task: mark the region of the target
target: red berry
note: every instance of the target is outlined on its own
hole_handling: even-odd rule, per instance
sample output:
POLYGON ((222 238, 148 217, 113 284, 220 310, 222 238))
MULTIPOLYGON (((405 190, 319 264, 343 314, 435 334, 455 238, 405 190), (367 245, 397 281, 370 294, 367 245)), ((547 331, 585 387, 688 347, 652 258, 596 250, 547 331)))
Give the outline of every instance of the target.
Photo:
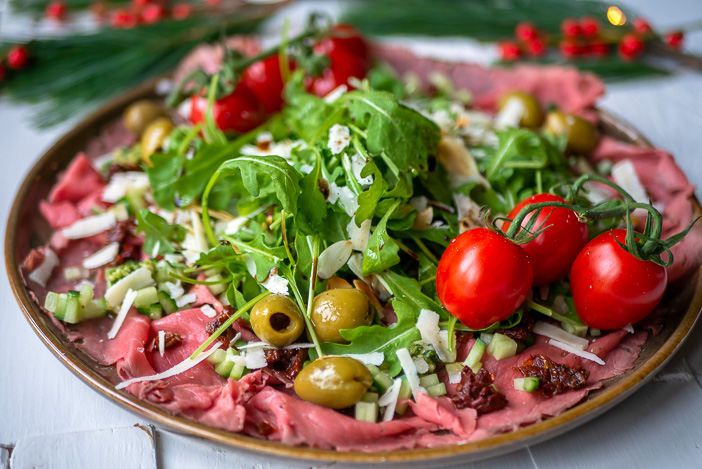
POLYGON ((564 39, 560 42, 559 47, 560 53, 566 58, 573 58, 584 54, 585 50, 584 46, 575 41, 571 39, 564 39))
POLYGON ((664 35, 664 40, 667 45, 673 50, 677 50, 681 49, 684 41, 684 36, 682 32, 676 31, 678 32, 669 32, 664 35))
POLYGON ((601 26, 600 22, 596 19, 590 16, 586 16, 581 18, 579 24, 582 34, 588 37, 592 37, 598 35, 601 30, 601 26))
POLYGON ((519 40, 526 43, 527 42, 538 38, 539 34, 538 30, 533 23, 524 21, 517 24, 515 28, 515 37, 519 40))
POLYGON ((188 3, 180 3, 173 6, 171 14, 174 19, 179 20, 185 19, 189 17, 192 11, 192 6, 188 3))
POLYGON ((601 42, 594 42, 589 44, 587 48, 589 54, 595 57, 603 57, 607 56, 609 52, 609 48, 608 44, 601 42))
POLYGON ((165 15, 165 9, 162 5, 154 4, 147 4, 144 8, 141 14, 141 18, 143 23, 148 24, 152 24, 157 23, 162 20, 165 15))
POLYGON ((618 49, 619 55, 625 60, 632 60, 640 55, 643 51, 643 42, 640 37, 635 34, 628 34, 624 36, 619 44, 618 49))
POLYGON ((23 68, 27 66, 29 62, 29 55, 28 51, 26 47, 21 45, 17 45, 10 48, 7 54, 7 64, 9 68, 17 70, 23 68))
POLYGON ((544 39, 540 38, 535 38, 525 42, 524 47, 525 51, 529 56, 538 57, 543 56, 546 52, 546 44, 544 39))
POLYGON ((648 34, 652 32, 652 28, 646 19, 642 17, 637 17, 632 21, 633 30, 637 33, 644 35, 648 34))
POLYGON ((512 41, 505 41, 498 44, 500 55, 502 60, 507 62, 514 61, 521 57, 522 51, 516 43, 512 41))
POLYGON ((111 19, 111 24, 113 28, 120 28, 127 29, 137 27, 139 19, 138 16, 127 9, 118 9, 113 12, 111 19))
POLYGON ((56 0, 49 3, 46 8, 46 17, 55 20, 60 21, 64 20, 68 11, 68 7, 65 1, 56 0))
POLYGON ((567 38, 571 38, 579 36, 582 32, 581 28, 578 22, 573 18, 568 18, 563 20, 561 24, 561 31, 563 35, 567 38))

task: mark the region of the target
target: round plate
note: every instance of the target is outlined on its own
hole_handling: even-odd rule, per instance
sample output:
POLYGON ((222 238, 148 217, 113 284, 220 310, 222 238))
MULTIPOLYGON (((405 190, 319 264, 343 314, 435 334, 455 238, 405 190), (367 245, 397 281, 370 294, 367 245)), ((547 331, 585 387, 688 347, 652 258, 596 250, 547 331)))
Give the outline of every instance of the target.
MULTIPOLYGON (((406 466, 439 466, 450 460, 466 462, 501 454, 546 440, 582 424, 615 405, 639 388, 657 372, 680 346, 693 326, 702 308, 702 277, 699 270, 670 286, 661 306, 668 312, 663 330, 647 342, 633 369, 624 374, 605 381, 602 389, 590 393, 586 400, 557 416, 515 431, 468 444, 436 448, 375 453, 345 452, 290 446, 224 431, 175 416, 114 387, 120 380, 114 368, 98 365, 67 340, 32 299, 22 280, 19 267, 31 249, 46 243, 51 233, 50 227, 38 214, 38 203, 46 197, 55 182, 56 176, 69 162, 107 124, 120 116, 124 108, 136 99, 154 97, 154 80, 130 91, 105 105, 82 122, 47 151, 31 170, 21 186, 14 202, 8 222, 5 240, 6 268, 12 289, 27 320, 44 343, 72 372, 105 397, 158 425, 176 432, 206 439, 213 443, 273 459, 312 463, 326 461, 352 465, 364 463, 385 463, 406 466)), ((637 131, 610 114, 600 111, 601 131, 616 138, 644 147, 652 145, 637 131)), ((701 211, 698 203, 695 210, 701 211)))

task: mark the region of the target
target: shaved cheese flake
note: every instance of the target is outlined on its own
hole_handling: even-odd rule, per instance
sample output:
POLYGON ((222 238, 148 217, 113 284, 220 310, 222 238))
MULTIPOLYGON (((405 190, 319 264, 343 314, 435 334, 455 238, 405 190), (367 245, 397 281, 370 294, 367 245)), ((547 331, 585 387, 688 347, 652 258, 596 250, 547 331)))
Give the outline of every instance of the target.
POLYGON ((414 399, 416 400, 419 393, 422 392, 426 393, 425 388, 420 385, 417 369, 407 348, 397 350, 396 354, 410 386, 414 399))
POLYGON ((185 293, 180 280, 177 280, 175 283, 167 281, 163 284, 167 290, 171 299, 175 300, 176 299, 182 297, 185 293))
POLYGON ((127 195, 131 191, 145 189, 149 187, 149 182, 147 174, 143 172, 132 171, 130 172, 119 172, 112 175, 110 181, 103 191, 101 199, 106 202, 115 203, 127 195))
POLYGON ((63 229, 61 232, 66 239, 79 239, 89 237, 100 233, 114 227, 116 224, 116 219, 114 213, 108 212, 103 214, 87 217, 77 221, 68 227, 63 229))
POLYGON ((159 353, 161 357, 163 357, 165 352, 165 332, 164 330, 160 330, 159 332, 158 330, 159 353))
POLYGON ((384 359, 384 352, 369 352, 371 353, 359 354, 346 354, 342 355, 342 356, 354 359, 366 365, 382 366, 384 359))
POLYGON ((181 308, 189 304, 194 303, 197 299, 197 297, 195 293, 191 293, 182 296, 176 299, 175 301, 178 308, 181 308))
POLYGON ((634 334, 635 332, 635 331, 632 324, 630 324, 632 323, 628 324, 622 328, 624 330, 630 334, 634 334))
POLYGON ((149 286, 155 284, 150 271, 147 267, 141 267, 120 280, 107 290, 104 296, 107 303, 112 307, 120 304, 124 299, 127 293, 130 289, 135 291, 149 286))
POLYGON ((28 278, 45 288, 46 284, 54 269, 56 267, 60 264, 60 260, 56 254, 50 249, 46 247, 43 261, 36 269, 29 274, 28 278))
POLYGON ((197 246, 200 252, 207 252, 209 249, 209 247, 204 230, 204 227, 199 214, 195 210, 191 210, 191 216, 193 228, 194 235, 197 246))
POLYGON ((83 260, 82 266, 87 269, 95 269, 111 262, 118 256, 120 244, 117 242, 113 242, 83 260))
POLYGON ((207 351, 203 352, 194 359, 189 357, 184 360, 170 369, 158 374, 149 376, 135 378, 119 383, 116 387, 117 390, 123 389, 134 383, 146 381, 155 381, 165 379, 177 375, 190 369, 205 360, 217 350, 222 345, 221 342, 217 342, 207 351))
POLYGON ((226 358, 224 358, 228 361, 240 366, 246 366, 246 354, 242 354, 240 355, 235 353, 233 349, 231 349, 231 348, 227 350, 226 358))
POLYGON ((349 90, 346 84, 341 84, 326 95, 323 100, 328 103, 333 103, 345 93, 349 90))
POLYGON ((418 318, 416 327, 419 331, 423 341, 429 343, 437 353, 440 359, 444 362, 451 362, 455 361, 455 353, 448 352, 448 343, 445 339, 441 337, 439 325, 440 316, 435 312, 426 309, 422 309, 418 318))
POLYGON ((346 213, 350 216, 354 216, 359 207, 357 196, 353 192, 349 187, 345 186, 339 187, 336 183, 332 182, 329 188, 330 191, 328 199, 329 203, 334 204, 338 201, 346 213))
POLYGON ((210 318, 214 318, 217 314, 216 310, 211 306, 206 304, 200 307, 201 312, 205 315, 210 318))
POLYGON ((508 127, 518 127, 522 118, 526 112, 526 108, 521 99, 513 98, 512 99, 508 99, 498 114, 495 119, 495 127, 498 129, 504 129, 508 127))
POLYGON ((339 269, 345 265, 352 253, 352 241, 338 241, 325 249, 319 256, 318 261, 318 267, 317 274, 319 278, 327 279, 333 276, 339 269))
POLYGON ((312 343, 295 343, 297 344, 293 344, 282 347, 282 349, 286 350, 289 349, 306 349, 313 348, 316 346, 312 343))
POLYGON ((354 176, 361 185, 366 186, 371 185, 374 179, 372 174, 365 177, 361 175, 363 169, 366 165, 367 161, 357 153, 353 153, 350 158, 351 169, 354 176))
POLYGON ((228 222, 224 230, 224 234, 234 234, 238 232, 241 228, 249 222, 249 218, 239 216, 228 222))
MULTIPOLYGON (((461 382, 462 370, 463 369, 460 369, 456 371, 449 371, 448 376, 450 385, 451 384, 456 384, 461 382)), ((449 367, 447 367, 448 371, 449 367)), ((450 369, 453 370, 453 368, 450 369)))
POLYGON ((158 253, 160 249, 160 240, 154 244, 151 254, 151 257, 154 258, 158 256, 158 253))
POLYGON ((589 344, 588 340, 571 334, 556 326, 542 321, 537 321, 533 329, 534 333, 553 339, 562 343, 566 343, 579 350, 585 350, 589 344))
POLYGON ((270 349, 275 347, 267 343, 262 341, 257 341, 259 342, 250 342, 244 345, 238 346, 237 345, 237 349, 242 350, 244 350, 252 348, 265 348, 270 349))
POLYGON ((362 274, 362 269, 363 255, 359 253, 354 253, 350 258, 347 264, 351 271, 360 279, 367 282, 367 277, 362 274))
POLYGON ((648 203, 648 197, 645 189, 640 180, 633 164, 631 160, 625 159, 614 164, 611 171, 611 175, 614 181, 633 197, 634 201, 641 203, 648 203))
POLYGON ((267 361, 265 356, 265 352, 264 348, 253 348, 246 351, 246 367, 252 370, 263 368, 267 365, 267 361))
POLYGON ((418 196, 410 199, 409 202, 417 211, 421 211, 426 209, 428 205, 428 201, 427 197, 423 196, 418 196))
POLYGON ((418 373, 420 374, 424 374, 428 372, 429 370, 429 366, 426 360, 422 357, 413 357, 413 360, 418 373))
POLYGON ((393 383, 393 384, 379 400, 378 403, 379 406, 386 407, 383 417, 383 421, 387 422, 392 420, 394 416, 401 387, 401 378, 396 378, 393 383))
POLYGON ((592 353, 581 350, 571 345, 554 339, 550 339, 548 343, 567 352, 571 353, 582 358, 592 361, 600 365, 605 365, 605 362, 601 358, 596 355, 592 353))
POLYGON ((353 217, 347 226, 347 232, 348 232, 353 250, 364 252, 370 239, 371 219, 364 220, 358 228, 353 217))
POLYGON ((114 339, 122 325, 138 293, 134 290, 130 289, 127 292, 121 305, 112 327, 107 334, 108 339, 114 339))
POLYGON ((332 155, 336 155, 342 152, 349 145, 351 140, 350 133, 350 129, 342 125, 336 124, 331 127, 329 131, 329 135, 328 146, 332 153, 332 155))
POLYGON ((266 281, 261 285, 272 293, 276 294, 289 295, 288 288, 288 280, 281 276, 277 274, 275 269, 272 269, 266 281))

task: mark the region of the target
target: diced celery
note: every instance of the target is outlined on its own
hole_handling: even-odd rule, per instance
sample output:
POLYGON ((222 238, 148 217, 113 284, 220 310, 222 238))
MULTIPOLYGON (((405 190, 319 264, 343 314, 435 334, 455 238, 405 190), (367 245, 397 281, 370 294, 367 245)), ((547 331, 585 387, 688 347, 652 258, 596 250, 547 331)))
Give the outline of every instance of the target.
POLYGON ((218 349, 210 355, 207 359, 212 364, 216 365, 222 362, 226 359, 226 355, 227 355, 226 351, 222 349, 218 349))
POLYGON ((382 393, 386 392, 393 384, 393 379, 386 372, 382 371, 378 371, 378 373, 373 376, 374 382, 375 387, 382 393))
POLYGON ((93 299, 94 293, 93 287, 87 284, 83 284, 81 287, 79 301, 82 307, 86 307, 89 302, 93 299))
POLYGON ((438 375, 436 374, 431 374, 424 376, 420 377, 420 385, 425 388, 435 385, 439 383, 438 375))
POLYGON ((141 210, 147 208, 146 203, 143 197, 145 190, 146 189, 141 188, 137 189, 129 190, 126 195, 126 199, 131 209, 133 214, 137 214, 141 210))
POLYGON ((120 222, 129 219, 129 214, 127 208, 123 203, 118 203, 109 208, 108 212, 110 212, 114 214, 116 221, 120 222))
POLYGON ((155 320, 162 318, 163 314, 163 310, 161 305, 159 304, 161 303, 155 303, 153 304, 148 306, 148 315, 150 319, 155 320))
POLYGON ((64 316, 62 320, 67 323, 74 324, 78 323, 82 318, 82 308, 79 301, 80 297, 80 293, 76 291, 67 292, 66 308, 64 316))
POLYGON ((374 402, 367 402, 361 401, 355 404, 355 416, 356 420, 372 423, 377 423, 378 417, 378 404, 374 402))
POLYGON ((207 287, 213 295, 218 295, 226 291, 228 287, 228 283, 224 282, 221 274, 217 274, 206 278, 206 281, 210 282, 219 281, 223 281, 223 282, 218 284, 207 285, 207 287))
POLYGON ((81 268, 79 267, 69 267, 64 269, 64 277, 66 281, 73 282, 73 281, 81 279, 83 277, 83 273, 81 268))
POLYGON ((539 387, 540 381, 538 377, 525 377, 521 378, 514 378, 514 389, 519 391, 523 391, 532 392, 536 390, 539 387))
POLYGON ((218 363, 215 367, 215 371, 222 376, 229 377, 235 365, 235 363, 231 361, 227 360, 223 360, 222 362, 218 363))
POLYGON ((462 363, 450 363, 445 365, 446 370, 449 376, 456 374, 461 374, 465 365, 462 363))
POLYGON ((485 342, 481 339, 477 339, 474 344, 464 362, 463 363, 464 366, 468 366, 475 374, 482 366, 481 360, 485 352, 486 346, 485 342))
POLYGON ((66 311, 67 301, 67 295, 68 294, 64 293, 59 294, 58 302, 56 308, 54 312, 54 317, 57 319, 63 319, 66 311))
POLYGON ((404 376, 401 381, 401 385, 400 390, 398 397, 398 403, 394 412, 398 415, 404 415, 404 414, 408 408, 408 403, 406 402, 399 403, 400 400, 406 400, 412 398, 412 391, 406 378, 404 376))
POLYGON ((488 333, 484 332, 480 334, 480 340, 482 340, 487 346, 490 343, 494 335, 493 333, 488 333))
POLYGON ((600 337, 601 335, 601 330, 593 328, 590 328, 590 333, 591 337, 600 337))
POLYGON ((431 397, 439 397, 445 395, 447 392, 444 382, 440 382, 427 387, 426 388, 427 394, 431 397))
POLYGON ((174 313, 178 309, 175 302, 167 293, 163 291, 158 291, 158 300, 162 307, 165 314, 168 315, 174 313))
POLYGON ((159 284, 166 283, 164 282, 173 280, 169 273, 170 265, 164 260, 160 260, 156 265, 154 276, 154 280, 159 284))
POLYGON ((364 402, 378 402, 379 398, 379 394, 377 393, 371 392, 367 392, 362 396, 361 400, 364 402))
POLYGON ((48 311, 53 313, 56 312, 59 302, 60 295, 54 292, 48 292, 45 299, 44 308, 48 311))
POLYGON ((100 298, 98 299, 94 299, 87 303, 87 304, 83 310, 83 319, 91 319, 104 316, 108 312, 104 298, 100 298))
POLYGON ((576 324, 570 323, 564 321, 560 324, 564 330, 569 333, 575 335, 579 337, 586 337, 588 329, 588 327, 584 325, 580 324, 576 324))
POLYGON ((241 379, 244 375, 248 374, 250 370, 247 369, 244 365, 240 364, 234 364, 234 366, 229 376, 229 377, 234 379, 237 380, 241 379))
POLYGON ((137 290, 133 305, 137 308, 150 305, 159 302, 159 297, 158 292, 155 287, 151 286, 137 290))
POLYGON ((488 345, 487 352, 496 359, 499 360, 510 358, 516 355, 517 351, 517 342, 510 338, 502 334, 496 333, 493 337, 491 343, 488 345))

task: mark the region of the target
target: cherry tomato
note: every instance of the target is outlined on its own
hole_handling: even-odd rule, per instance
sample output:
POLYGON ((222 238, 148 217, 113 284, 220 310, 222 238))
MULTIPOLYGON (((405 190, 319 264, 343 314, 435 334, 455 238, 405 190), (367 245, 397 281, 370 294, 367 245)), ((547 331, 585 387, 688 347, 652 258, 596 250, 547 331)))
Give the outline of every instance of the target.
MULTIPOLYGON (((240 83, 231 94, 213 103, 212 110, 213 117, 218 127, 223 131, 233 131, 241 133, 252 130, 264 122, 266 118, 265 111, 253 92, 240 83)), ((194 124, 204 121, 204 117, 207 110, 208 101, 206 96, 194 95, 191 101, 191 108, 190 121, 194 124)))
POLYGON ((321 76, 313 77, 307 77, 305 81, 305 85, 308 91, 320 97, 324 97, 340 85, 344 84, 348 85, 348 78, 355 77, 360 79, 364 78, 368 70, 367 65, 363 59, 347 53, 338 51, 334 51, 329 54, 330 63, 329 67, 324 70, 321 76))
MULTIPOLYGON (((274 113, 278 111, 282 108, 283 100, 282 94, 284 88, 284 84, 282 80, 279 55, 275 55, 254 63, 245 70, 241 78, 241 83, 250 89, 256 96, 268 113, 274 113)), ((290 64, 291 71, 294 68, 294 64, 290 64)))
POLYGON ((369 66, 370 56, 368 44, 359 31, 353 25, 341 23, 333 26, 328 37, 323 39, 319 44, 315 45, 313 49, 315 53, 328 55, 334 52, 340 52, 353 55, 363 60, 365 65, 369 66))
MULTIPOLYGON (((533 240, 520 246, 526 251, 533 263, 534 285, 539 286, 551 283, 562 278, 568 273, 573 262, 579 253, 588 241, 588 228, 586 224, 579 222, 575 213, 571 210, 563 208, 547 208, 541 210, 537 218, 534 230, 542 226, 552 225, 533 240)), ((550 194, 538 194, 523 200, 515 206, 507 217, 513 219, 526 205, 535 203, 556 201, 565 202, 561 197, 550 194)), ((533 211, 522 221, 522 226, 526 226, 533 215, 533 211)), ((511 223, 505 223, 501 229, 506 232, 511 223)))
POLYGON ((465 232, 453 240, 442 256, 438 266, 436 282, 438 297, 447 310, 465 325, 474 329, 483 329, 510 316, 525 300, 532 286, 533 274, 531 261, 525 250, 500 235, 493 232, 486 228, 475 228, 465 232))
POLYGON ((626 230, 616 229, 601 234, 588 243, 574 261, 570 274, 571 289, 576 310, 583 323, 591 327, 607 330, 621 328, 639 321, 652 312, 663 296, 667 282, 667 272, 665 268, 652 262, 639 260, 621 248, 616 241, 625 242, 626 230))

